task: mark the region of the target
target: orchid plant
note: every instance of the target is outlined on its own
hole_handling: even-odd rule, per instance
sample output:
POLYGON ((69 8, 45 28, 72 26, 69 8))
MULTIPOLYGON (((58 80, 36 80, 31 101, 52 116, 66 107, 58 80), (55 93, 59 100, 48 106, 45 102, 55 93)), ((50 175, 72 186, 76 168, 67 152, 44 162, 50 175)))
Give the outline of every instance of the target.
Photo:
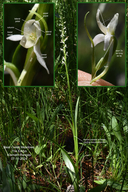
MULTIPOLYGON (((41 46, 42 44, 45 48, 46 46, 47 39, 46 35, 46 31, 48 31, 47 23, 46 22, 44 18, 38 13, 36 11, 40 5, 36 3, 30 12, 30 13, 24 22, 23 27, 23 32, 21 28, 21 34, 18 34, 12 35, 6 38, 7 40, 16 41, 20 41, 19 47, 20 46, 21 46, 28 50, 28 52, 26 58, 26 59, 23 70, 22 69, 21 75, 18 69, 14 63, 11 63, 4 61, 4 74, 9 73, 13 81, 13 84, 16 86, 28 85, 29 82, 30 84, 34 75, 33 71, 33 67, 35 63, 36 59, 46 70, 48 74, 50 73, 44 60, 41 54, 41 46), (45 34, 43 39, 42 32, 40 22, 41 21, 44 27, 45 31, 45 34), (32 19, 33 14, 34 15, 36 15, 39 20, 32 19)), ((17 52, 17 48, 15 52, 17 52)))
POLYGON ((108 71, 110 62, 113 55, 116 49, 117 45, 117 41, 115 35, 115 31, 118 23, 119 13, 116 13, 107 26, 104 25, 100 20, 100 16, 101 12, 100 9, 98 9, 96 14, 96 18, 99 29, 104 33, 96 35, 93 39, 92 39, 91 35, 90 35, 86 26, 86 18, 89 12, 86 13, 84 19, 84 21, 85 29, 89 38, 91 42, 91 46, 93 50, 92 57, 92 79, 90 83, 91 84, 99 79, 104 76, 107 72, 108 71), (101 58, 97 64, 95 64, 95 46, 103 41, 104 43, 104 47, 103 49, 105 52, 104 56, 101 58), (104 69, 97 77, 96 75, 97 71, 102 68, 103 66, 104 68, 104 69))

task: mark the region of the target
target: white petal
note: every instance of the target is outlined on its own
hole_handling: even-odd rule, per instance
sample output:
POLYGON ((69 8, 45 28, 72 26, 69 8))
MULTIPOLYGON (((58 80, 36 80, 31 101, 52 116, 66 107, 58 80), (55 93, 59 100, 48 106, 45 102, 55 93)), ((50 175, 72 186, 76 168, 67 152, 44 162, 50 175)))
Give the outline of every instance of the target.
POLYGON ((29 48, 33 47, 35 45, 35 41, 33 44, 33 42, 30 38, 28 41, 24 35, 23 37, 20 42, 20 43, 23 47, 28 49, 29 48))
POLYGON ((104 51, 108 48, 112 35, 109 33, 106 35, 105 34, 104 43, 104 51))
POLYGON ((103 12, 107 4, 108 3, 100 3, 100 4, 98 9, 102 12, 103 12))
POLYGON ((24 29, 24 42, 21 41, 20 43, 23 47, 28 48, 29 48, 35 45, 38 41, 38 40, 41 36, 41 29, 39 21, 37 21, 33 19, 32 20, 28 20, 25 24, 24 29))
POLYGON ((14 41, 18 41, 22 39, 23 35, 12 35, 6 38, 8 40, 14 41))
POLYGON ((100 20, 100 9, 98 9, 97 12, 96 17, 97 23, 101 31, 105 34, 106 34, 108 30, 106 26, 103 25, 100 20))
POLYGON ((6 65, 4 65, 4 72, 6 69, 6 65))
POLYGON ((34 47, 34 51, 37 57, 38 62, 46 69, 48 74, 49 74, 49 71, 44 60, 41 55, 40 46, 40 41, 38 41, 38 42, 34 47))
POLYGON ((21 44, 24 48, 28 48, 25 46, 26 42, 26 37, 23 36, 20 42, 20 46, 21 44))
MULTIPOLYGON (((95 46, 103 41, 104 41, 105 35, 103 34, 99 34, 95 36, 93 40, 94 44, 94 46, 95 46)), ((91 46, 92 48, 92 43, 91 46)))
POLYGON ((114 35, 116 27, 118 23, 119 12, 118 14, 117 12, 107 26, 109 32, 114 35))

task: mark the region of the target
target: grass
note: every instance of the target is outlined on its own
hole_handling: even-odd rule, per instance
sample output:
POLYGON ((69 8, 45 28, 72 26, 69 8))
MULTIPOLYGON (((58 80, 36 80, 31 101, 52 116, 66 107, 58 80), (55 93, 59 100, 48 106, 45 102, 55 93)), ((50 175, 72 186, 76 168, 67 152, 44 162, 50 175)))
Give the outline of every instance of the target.
POLYGON ((127 113, 128 105, 128 93, 127 88, 116 87, 110 88, 80 88, 76 87, 76 1, 71 2, 67 0, 60 2, 56 1, 56 12, 58 16, 55 21, 56 38, 55 57, 56 55, 55 70, 56 75, 54 88, 41 87, 29 88, 3 88, 1 79, 0 92, 0 106, 1 110, 0 117, 0 138, 1 142, 0 147, 0 189, 10 192, 13 191, 57 191, 65 192, 68 186, 74 186, 75 191, 79 191, 79 186, 82 191, 113 191, 128 191, 128 166, 127 168, 128 160, 128 111, 127 113), (87 143, 85 139, 104 139, 106 143, 87 143), (8 154, 17 154, 20 152, 22 155, 20 159, 15 156, 8 156, 8 154), (31 155, 26 158, 25 154, 31 155), (11 148, 5 148, 6 145, 11 148))
MULTIPOLYGON (((4 91, 1 98, 1 106, 3 110, 1 114, 1 139, 2 143, 1 150, 2 151, 1 158, 3 167, 6 167, 8 164, 13 167, 12 172, 15 176, 15 183, 19 185, 18 189, 23 188, 31 191, 35 188, 41 187, 40 191, 47 186, 52 190, 64 191, 69 184, 72 183, 70 179, 71 173, 69 168, 71 163, 74 168, 76 162, 74 154, 72 151, 69 156, 68 152, 64 150, 65 141, 64 137, 68 138, 71 131, 71 126, 68 120, 71 118, 69 109, 66 106, 67 102, 63 99, 60 106, 55 102, 52 96, 54 92, 53 89, 39 88, 29 90, 29 95, 25 88, 21 89, 22 88, 12 90, 6 87, 6 92, 4 91), (3 146, 34 146, 30 149, 27 149, 27 153, 32 155, 26 160, 10 160, 10 157, 7 157, 7 149, 5 150, 3 146), (27 176, 24 179, 27 185, 21 183, 19 177, 23 177, 24 173, 27 176), (65 161, 67 168, 63 165, 65 161), (69 164, 66 162, 68 158, 69 164), (67 179, 65 176, 69 175, 67 179), (12 106, 9 104, 13 103, 12 106)), ((76 106, 80 105, 79 110, 77 108, 73 110, 73 114, 77 110, 77 118, 79 149, 78 161, 79 173, 79 177, 78 184, 87 184, 87 189, 90 187, 96 186, 95 181, 98 181, 101 185, 106 177, 108 180, 108 185, 112 185, 112 181, 119 183, 113 187, 121 187, 122 179, 122 175, 124 175, 124 183, 125 189, 127 189, 126 185, 127 177, 127 127, 127 105, 123 105, 127 100, 127 92, 122 93, 119 89, 115 88, 115 90, 100 89, 92 93, 93 90, 86 89, 80 93, 80 99, 76 106), (100 143, 95 144, 91 143, 89 144, 85 143, 85 139, 98 139, 104 139, 108 142, 102 144, 100 143), (116 129, 121 129, 121 132, 117 131, 116 129), (82 97, 87 98, 85 101, 82 97), (107 99, 109 94, 109 100, 107 99)), ((77 171, 74 169, 74 173, 77 174, 77 171)))

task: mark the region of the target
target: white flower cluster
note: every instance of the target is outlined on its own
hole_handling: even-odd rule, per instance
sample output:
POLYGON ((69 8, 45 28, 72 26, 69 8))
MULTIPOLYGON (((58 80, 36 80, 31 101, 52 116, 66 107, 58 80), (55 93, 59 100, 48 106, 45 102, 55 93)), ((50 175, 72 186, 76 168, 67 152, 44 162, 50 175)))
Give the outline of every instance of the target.
POLYGON ((58 25, 62 27, 62 29, 58 31, 62 32, 61 33, 60 37, 61 35, 61 42, 59 43, 62 43, 62 48, 60 48, 60 51, 62 51, 64 55, 62 58, 62 64, 66 64, 66 59, 68 55, 68 51, 67 53, 66 50, 67 46, 65 42, 67 41, 68 37, 69 36, 65 37, 66 35, 65 36, 66 32, 66 28, 64 24, 66 23, 66 21, 61 24, 58 25))

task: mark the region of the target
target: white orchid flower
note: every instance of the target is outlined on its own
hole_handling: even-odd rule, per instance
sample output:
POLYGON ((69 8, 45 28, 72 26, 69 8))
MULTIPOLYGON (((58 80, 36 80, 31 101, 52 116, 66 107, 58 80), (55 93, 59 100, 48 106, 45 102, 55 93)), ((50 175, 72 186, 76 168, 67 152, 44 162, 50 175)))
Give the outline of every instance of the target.
POLYGON ((44 60, 41 55, 40 46, 41 29, 39 21, 37 21, 33 19, 28 21, 27 21, 24 26, 24 35, 12 35, 6 38, 7 40, 16 41, 20 41, 20 45, 27 49, 33 47, 33 50, 36 55, 38 62, 46 69, 48 74, 49 74, 49 71, 44 60))
MULTIPOLYGON (((112 19, 107 26, 107 27, 103 25, 101 21, 100 20, 100 9, 98 9, 97 12, 96 17, 97 23, 100 29, 104 34, 99 34, 95 36, 93 40, 94 44, 94 46, 95 46, 101 42, 104 41, 104 52, 107 49, 110 44, 111 41, 114 36, 116 27, 118 23, 118 21, 119 13, 116 13, 112 19)), ((92 44, 91 45, 92 47, 92 44)))

